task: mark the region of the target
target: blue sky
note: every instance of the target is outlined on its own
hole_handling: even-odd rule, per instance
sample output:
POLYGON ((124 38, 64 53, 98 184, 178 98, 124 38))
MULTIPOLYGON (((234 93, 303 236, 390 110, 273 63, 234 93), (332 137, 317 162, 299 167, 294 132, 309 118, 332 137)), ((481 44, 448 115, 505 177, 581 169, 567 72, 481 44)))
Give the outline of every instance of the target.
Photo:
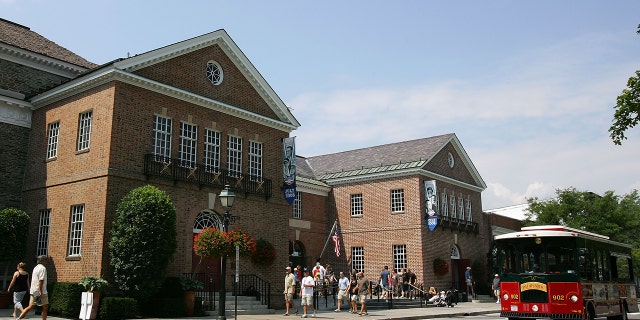
POLYGON ((627 79, 640 69, 640 35, 635 33, 640 22, 640 1, 376 1, 90 1, 0 0, 0 17, 22 24, 93 62, 102 63, 154 49, 224 28, 303 125, 294 133, 298 155, 311 156, 455 132, 489 188, 483 192, 483 210, 525 203, 527 197, 550 198, 556 189, 569 187, 600 193, 613 189, 619 196, 640 188, 640 128, 630 130, 623 146, 614 146, 608 135, 616 97, 625 88, 627 79))

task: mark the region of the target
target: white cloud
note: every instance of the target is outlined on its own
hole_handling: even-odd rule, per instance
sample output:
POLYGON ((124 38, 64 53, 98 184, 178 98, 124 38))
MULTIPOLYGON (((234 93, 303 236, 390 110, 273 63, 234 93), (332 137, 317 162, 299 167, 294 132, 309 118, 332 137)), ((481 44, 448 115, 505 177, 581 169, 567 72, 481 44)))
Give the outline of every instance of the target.
POLYGON ((463 79, 437 79, 406 87, 365 88, 301 94, 288 103, 292 107, 303 126, 293 134, 299 137, 297 148, 300 155, 307 156, 336 152, 453 132, 457 134, 488 186, 483 195, 483 208, 494 208, 523 203, 530 197, 545 199, 555 196, 555 189, 571 187, 601 193, 611 189, 622 195, 640 186, 640 171, 635 163, 640 157, 640 127, 629 131, 630 139, 621 146, 614 146, 608 136, 615 100, 634 71, 633 62, 604 59, 611 53, 599 47, 612 40, 600 35, 593 35, 544 49, 508 61, 494 74, 463 79))

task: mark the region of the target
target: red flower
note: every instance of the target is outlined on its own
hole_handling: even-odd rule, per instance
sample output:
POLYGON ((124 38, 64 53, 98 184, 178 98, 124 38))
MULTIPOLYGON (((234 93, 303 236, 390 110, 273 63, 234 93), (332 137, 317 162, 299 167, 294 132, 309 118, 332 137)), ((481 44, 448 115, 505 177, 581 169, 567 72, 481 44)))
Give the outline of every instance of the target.
POLYGON ((214 228, 206 228, 194 237, 194 245, 193 247, 196 254, 203 257, 211 257, 215 258, 225 256, 227 257, 235 255, 235 245, 239 246, 241 256, 248 256, 255 251, 256 241, 252 236, 241 230, 233 230, 229 232, 224 232, 214 228))
POLYGON ((274 245, 267 241, 268 240, 260 239, 257 242, 256 250, 255 251, 250 258, 253 263, 257 265, 266 266, 271 265, 275 261, 276 255, 276 251, 274 245))

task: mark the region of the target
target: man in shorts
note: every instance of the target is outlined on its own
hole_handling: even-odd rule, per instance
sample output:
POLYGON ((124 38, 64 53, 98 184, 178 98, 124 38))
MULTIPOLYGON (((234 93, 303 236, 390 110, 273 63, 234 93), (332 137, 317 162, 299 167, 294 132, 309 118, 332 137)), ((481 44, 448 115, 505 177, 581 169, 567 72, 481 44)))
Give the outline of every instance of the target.
POLYGON ((358 275, 357 287, 358 289, 358 299, 361 305, 361 309, 358 314, 362 316, 367 316, 368 314, 366 304, 366 299, 367 295, 371 296, 371 288, 370 281, 366 278, 364 276, 363 272, 359 272, 358 275))
POLYGON ((472 298, 475 297, 474 289, 473 284, 473 278, 472 274, 471 267, 466 267, 465 276, 465 280, 467 288, 467 296, 472 298), (471 293, 471 296, 469 296, 469 293, 471 293))
POLYGON ((380 283, 382 287, 382 295, 386 302, 389 298, 388 294, 390 289, 390 280, 391 278, 388 266, 384 266, 382 271, 380 275, 380 283))
POLYGON ((30 299, 29 306, 24 309, 17 319, 23 319, 28 313, 32 309, 36 306, 42 306, 42 320, 46 320, 49 306, 47 287, 47 270, 44 264, 48 258, 48 257, 44 255, 37 256, 37 266, 33 269, 30 288, 30 299))
POLYGON ((348 278, 344 275, 344 271, 339 273, 338 288, 338 297, 337 295, 338 302, 337 309, 333 310, 336 312, 340 312, 341 310, 341 305, 343 300, 347 301, 347 305, 349 305, 349 286, 350 282, 348 278))
POLYGON ((295 291, 296 282, 295 281, 295 277, 291 271, 291 267, 288 266, 284 269, 286 270, 285 283, 285 291, 284 289, 285 300, 286 312, 283 316, 289 316, 289 311, 291 307, 295 308, 295 313, 298 314, 298 310, 293 300, 293 295, 295 291))
POLYGON ((313 277, 309 275, 309 271, 305 269, 303 278, 301 282, 301 290, 300 294, 302 298, 301 304, 303 309, 303 313, 302 318, 307 318, 307 307, 310 306, 313 311, 312 317, 316 317, 316 310, 313 304, 313 293, 315 285, 315 281, 313 277))

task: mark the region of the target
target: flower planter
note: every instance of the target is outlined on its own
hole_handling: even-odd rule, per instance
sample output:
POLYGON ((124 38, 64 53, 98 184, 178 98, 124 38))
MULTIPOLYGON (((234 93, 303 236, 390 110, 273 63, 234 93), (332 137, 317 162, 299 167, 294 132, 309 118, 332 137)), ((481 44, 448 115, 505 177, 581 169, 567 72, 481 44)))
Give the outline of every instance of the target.
POLYGON ((185 291, 184 294, 185 314, 190 317, 194 315, 195 305, 195 300, 196 292, 194 291, 185 291))
POLYGON ((96 319, 98 311, 100 299, 100 294, 99 290, 94 292, 82 292, 81 309, 79 318, 85 320, 92 319, 96 319))

